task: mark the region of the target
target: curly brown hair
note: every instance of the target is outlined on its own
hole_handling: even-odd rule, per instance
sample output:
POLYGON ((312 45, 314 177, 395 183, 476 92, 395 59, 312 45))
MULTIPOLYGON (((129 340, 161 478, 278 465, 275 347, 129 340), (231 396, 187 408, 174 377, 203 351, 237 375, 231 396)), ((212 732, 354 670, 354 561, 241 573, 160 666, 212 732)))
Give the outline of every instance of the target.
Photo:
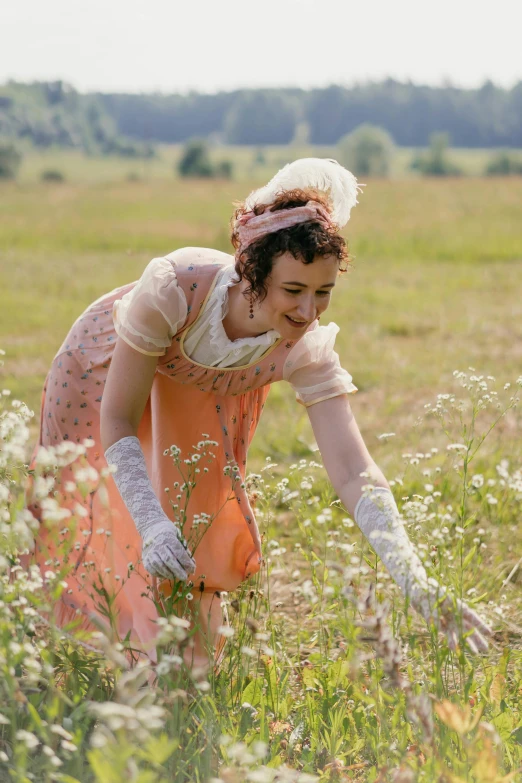
MULTIPOLYGON (((290 252, 296 259, 300 258, 306 264, 312 263, 317 256, 335 256, 339 262, 339 273, 346 272, 352 260, 345 240, 338 232, 338 227, 334 225, 328 231, 318 222, 310 221, 271 233, 257 240, 241 252, 238 234, 234 227, 235 221, 250 210, 246 208, 244 202, 236 203, 236 209, 231 221, 232 230, 231 241, 236 251, 236 260, 235 269, 240 281, 245 278, 249 284, 244 294, 250 295, 253 301, 261 301, 267 296, 268 280, 271 273, 274 259, 280 254, 290 252)), ((254 207, 253 211, 257 216, 269 209, 274 211, 304 206, 311 200, 318 202, 330 210, 332 205, 326 193, 312 189, 296 189, 282 193, 272 205, 259 205, 254 207)))

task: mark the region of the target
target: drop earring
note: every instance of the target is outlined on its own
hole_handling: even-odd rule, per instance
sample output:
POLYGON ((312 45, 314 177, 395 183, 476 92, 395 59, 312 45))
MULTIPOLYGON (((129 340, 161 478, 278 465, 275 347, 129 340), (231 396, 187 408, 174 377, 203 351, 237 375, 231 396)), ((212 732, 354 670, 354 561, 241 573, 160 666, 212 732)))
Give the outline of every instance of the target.
POLYGON ((252 297, 250 297, 249 300, 249 318, 252 319, 254 318, 253 308, 253 304, 252 297))

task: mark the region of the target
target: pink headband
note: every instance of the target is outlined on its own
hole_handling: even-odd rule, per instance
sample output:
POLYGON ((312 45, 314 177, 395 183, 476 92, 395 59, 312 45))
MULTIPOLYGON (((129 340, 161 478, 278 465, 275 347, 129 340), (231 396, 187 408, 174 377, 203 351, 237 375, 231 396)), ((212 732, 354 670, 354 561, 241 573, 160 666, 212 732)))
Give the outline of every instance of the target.
POLYGON ((235 225, 240 245, 237 252, 240 253, 255 241, 269 234, 292 226, 311 221, 320 223, 326 230, 331 229, 333 223, 330 215, 323 205, 315 201, 309 201, 305 206, 266 212, 257 216, 253 211, 249 211, 240 217, 235 225))

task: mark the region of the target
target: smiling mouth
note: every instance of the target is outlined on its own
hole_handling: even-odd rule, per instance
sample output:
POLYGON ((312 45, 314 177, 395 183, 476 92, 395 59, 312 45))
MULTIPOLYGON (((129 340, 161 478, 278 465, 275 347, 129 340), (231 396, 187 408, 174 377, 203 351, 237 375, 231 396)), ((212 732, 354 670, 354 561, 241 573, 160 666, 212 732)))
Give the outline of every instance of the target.
POLYGON ((291 318, 291 317, 287 315, 285 316, 292 325, 296 327, 302 327, 306 325, 308 321, 298 321, 291 318))

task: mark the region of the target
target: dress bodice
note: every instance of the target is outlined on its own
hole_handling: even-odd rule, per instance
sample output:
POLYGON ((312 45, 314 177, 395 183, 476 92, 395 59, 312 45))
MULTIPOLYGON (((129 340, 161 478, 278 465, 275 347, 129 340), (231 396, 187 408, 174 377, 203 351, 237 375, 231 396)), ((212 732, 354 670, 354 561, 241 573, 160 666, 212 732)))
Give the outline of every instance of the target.
POLYGON ((202 391, 211 391, 223 396, 236 396, 282 379, 284 364, 295 341, 278 338, 267 349, 260 358, 243 366, 227 368, 210 367, 195 361, 188 356, 184 346, 187 334, 203 310, 215 286, 218 274, 224 263, 219 261, 212 264, 185 264, 177 262, 176 271, 178 285, 184 292, 187 303, 187 319, 182 330, 174 337, 171 345, 166 354, 158 359, 158 371, 172 378, 180 383, 193 385, 202 391))

